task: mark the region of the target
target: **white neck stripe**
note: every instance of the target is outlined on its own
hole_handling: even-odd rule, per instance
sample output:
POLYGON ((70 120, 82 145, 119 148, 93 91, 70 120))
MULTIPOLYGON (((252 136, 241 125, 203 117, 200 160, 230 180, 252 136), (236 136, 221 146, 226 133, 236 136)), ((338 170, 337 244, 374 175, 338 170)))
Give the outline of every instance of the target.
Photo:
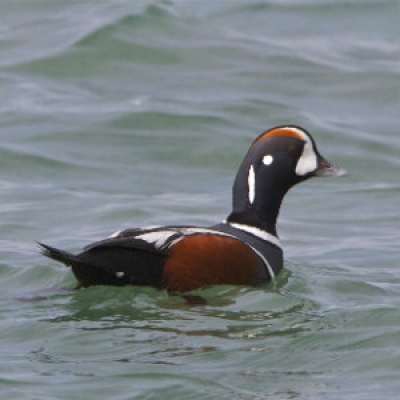
POLYGON ((251 165, 249 169, 248 176, 248 199, 251 205, 254 202, 256 190, 255 183, 255 174, 253 165, 251 165))
POLYGON ((271 243, 282 249, 279 239, 275 236, 263 230, 256 227, 251 226, 243 224, 235 223, 229 223, 229 225, 235 228, 249 233, 261 239, 271 243))

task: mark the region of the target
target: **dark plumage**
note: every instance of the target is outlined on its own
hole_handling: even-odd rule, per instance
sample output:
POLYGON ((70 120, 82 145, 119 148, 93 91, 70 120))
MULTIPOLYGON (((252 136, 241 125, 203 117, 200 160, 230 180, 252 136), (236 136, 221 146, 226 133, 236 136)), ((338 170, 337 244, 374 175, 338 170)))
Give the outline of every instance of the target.
POLYGON ((188 226, 171 226, 147 229, 143 228, 129 229, 118 233, 107 239, 91 244, 77 255, 40 243, 43 255, 71 267, 79 286, 102 285, 146 285, 167 289, 171 292, 182 292, 213 284, 244 284, 249 285, 270 281, 283 266, 283 254, 276 231, 276 224, 282 199, 292 186, 315 176, 342 176, 347 172, 331 164, 318 153, 314 139, 304 129, 294 126, 280 126, 265 132, 254 141, 238 170, 233 188, 233 209, 226 221, 208 228, 188 226))

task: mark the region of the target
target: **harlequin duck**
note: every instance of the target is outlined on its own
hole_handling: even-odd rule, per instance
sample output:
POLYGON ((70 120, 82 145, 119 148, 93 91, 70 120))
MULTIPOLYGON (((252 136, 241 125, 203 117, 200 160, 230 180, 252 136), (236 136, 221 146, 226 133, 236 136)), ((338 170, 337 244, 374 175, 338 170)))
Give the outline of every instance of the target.
POLYGON ((170 292, 184 292, 214 284, 236 284, 251 285, 272 280, 283 266, 283 252, 276 230, 276 222, 283 197, 292 186, 313 177, 342 176, 347 174, 345 170, 331 164, 321 156, 312 137, 306 130, 294 125, 274 127, 261 134, 252 144, 238 170, 233 188, 233 210, 225 221, 210 227, 178 226, 127 229, 116 233, 108 238, 89 245, 80 253, 76 255, 39 243, 44 255, 70 266, 78 282, 78 287, 87 287, 93 285, 147 285, 159 288, 165 288, 170 292))

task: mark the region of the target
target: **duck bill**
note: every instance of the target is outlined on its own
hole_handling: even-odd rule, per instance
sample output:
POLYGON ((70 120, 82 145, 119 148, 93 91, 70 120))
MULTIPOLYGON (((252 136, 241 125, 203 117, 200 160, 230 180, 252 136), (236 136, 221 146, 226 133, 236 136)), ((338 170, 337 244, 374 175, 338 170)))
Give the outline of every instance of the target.
POLYGON ((347 176, 349 175, 348 171, 343 168, 340 167, 332 164, 322 157, 320 157, 318 161, 318 166, 314 173, 315 176, 322 177, 338 177, 347 176))

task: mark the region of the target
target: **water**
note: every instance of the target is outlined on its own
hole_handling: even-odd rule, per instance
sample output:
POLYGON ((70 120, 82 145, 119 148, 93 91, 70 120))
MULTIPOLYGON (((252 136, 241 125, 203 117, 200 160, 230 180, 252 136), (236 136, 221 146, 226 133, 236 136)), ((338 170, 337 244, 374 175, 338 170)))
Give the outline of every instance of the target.
POLYGON ((130 399, 400 399, 399 258, 400 221, 399 198, 399 9, 396 1, 185 1, 88 1, 58 2, 38 0, 0 3, 0 169, 0 397, 6 399, 60 399, 83 398, 130 399), (187 223, 206 225, 222 220, 230 210, 230 189, 236 169, 251 141, 264 130, 281 123, 295 123, 312 131, 324 156, 351 171, 350 178, 310 181, 292 190, 284 202, 278 228, 285 249, 286 267, 275 283, 257 288, 223 286, 201 290, 208 304, 191 307, 181 299, 150 288, 94 288, 73 292, 75 281, 68 270, 40 256, 33 241, 38 240, 74 251, 121 228, 153 224, 187 223))

